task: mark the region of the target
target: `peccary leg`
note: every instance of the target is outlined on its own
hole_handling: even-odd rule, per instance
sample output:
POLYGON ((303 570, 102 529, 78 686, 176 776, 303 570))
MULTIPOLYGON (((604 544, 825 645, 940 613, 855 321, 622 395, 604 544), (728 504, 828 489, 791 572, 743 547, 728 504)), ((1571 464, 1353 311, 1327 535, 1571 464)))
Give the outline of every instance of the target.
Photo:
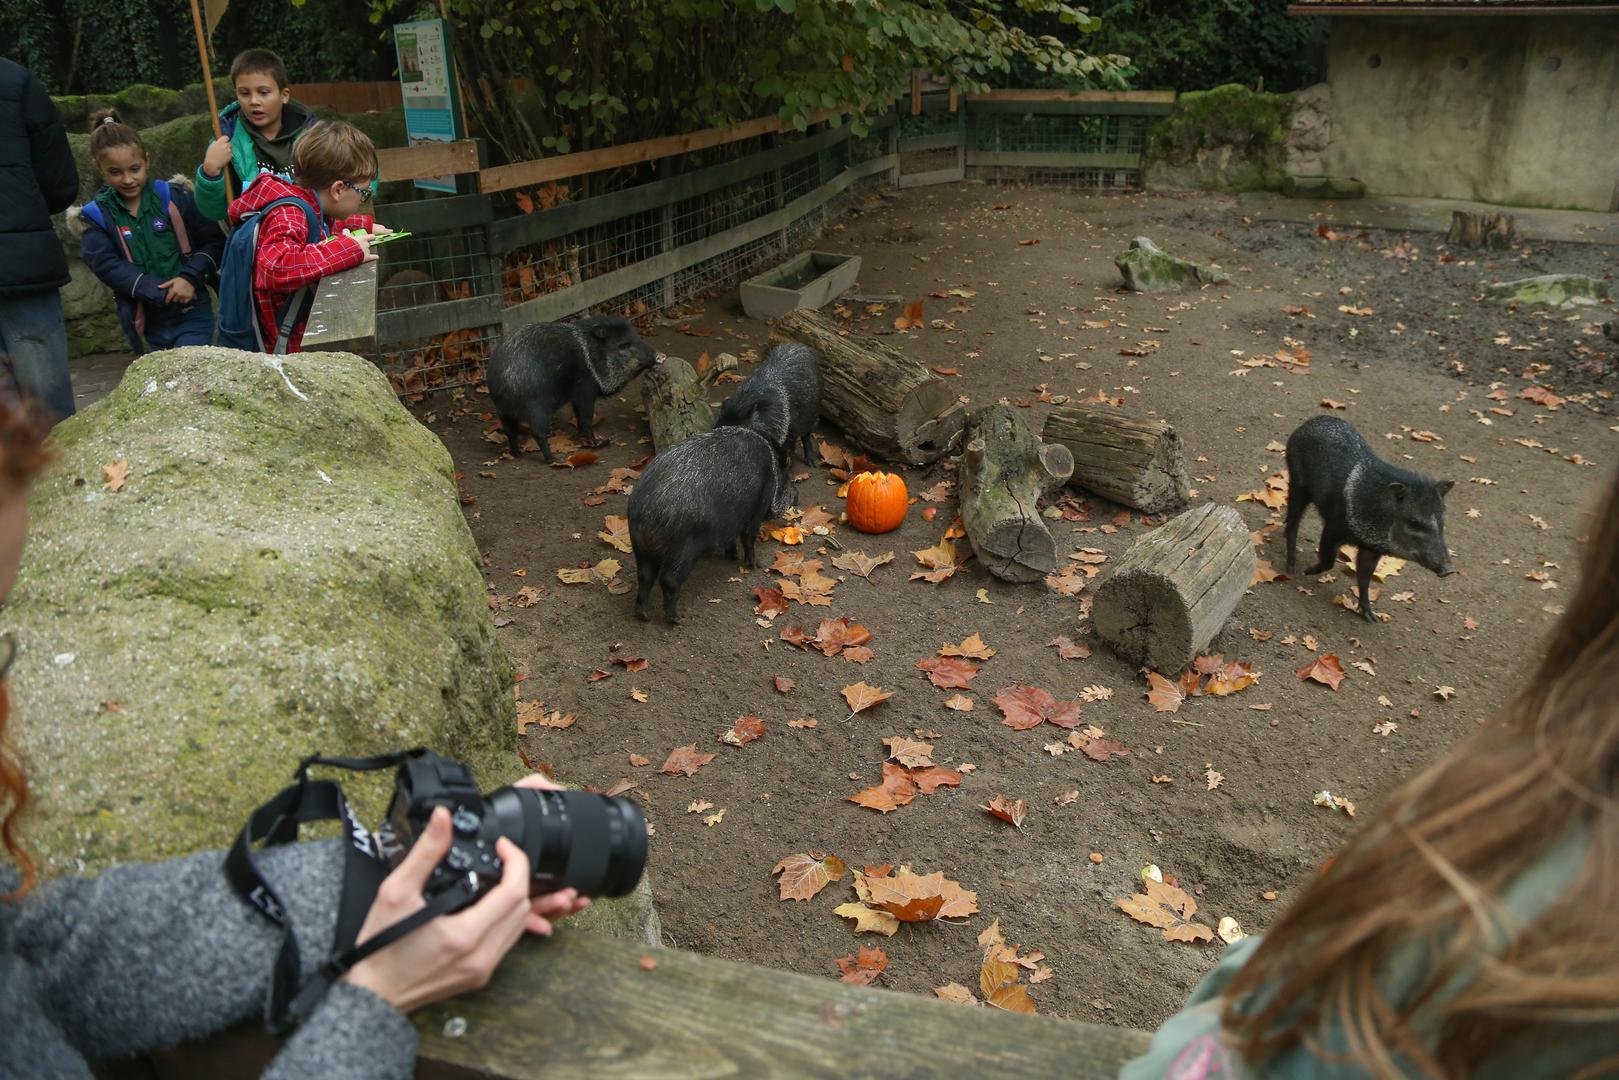
POLYGON ((658 574, 657 568, 651 559, 638 556, 636 564, 637 576, 637 591, 635 603, 635 612, 640 621, 650 621, 648 607, 651 597, 651 593, 658 574))
POLYGON ((811 463, 812 448, 814 443, 814 432, 806 432, 802 437, 802 444, 803 460, 807 466, 811 463))
POLYGON ((522 454, 521 448, 522 436, 519 419, 502 415, 500 420, 508 441, 509 453, 515 459, 522 454))
POLYGON ((1294 486, 1290 490, 1287 504, 1285 532, 1286 556, 1286 568, 1291 573, 1295 567, 1297 534, 1299 526, 1308 506, 1308 499, 1294 486))
POLYGON ((1336 560, 1337 551, 1347 538, 1344 534, 1333 528, 1331 522, 1324 519, 1317 562, 1305 570, 1306 575, 1316 575, 1325 573, 1332 568, 1336 560))
POLYGON ((598 438, 593 431, 593 424, 595 404, 598 396, 594 387, 588 384, 576 391, 572 401, 572 407, 576 417, 576 424, 581 445, 588 447, 597 447, 605 444, 607 440, 598 438))
POLYGON ((1369 622, 1375 622, 1369 596, 1369 588, 1373 573, 1380 560, 1382 553, 1362 545, 1358 547, 1356 559, 1360 611, 1362 618, 1369 622))
POLYGON ((551 412, 542 405, 536 404, 531 409, 529 419, 529 426, 537 442, 544 459, 549 463, 554 461, 554 456, 549 445, 549 437, 551 426, 551 412))
POLYGON ((691 570, 695 558, 694 553, 689 550, 683 550, 672 561, 664 565, 659 574, 659 583, 663 592, 665 616, 671 624, 679 625, 681 621, 678 609, 678 593, 691 570))
POLYGON ((738 538, 738 546, 743 566, 751 569, 757 566, 755 550, 757 527, 744 531, 738 538))

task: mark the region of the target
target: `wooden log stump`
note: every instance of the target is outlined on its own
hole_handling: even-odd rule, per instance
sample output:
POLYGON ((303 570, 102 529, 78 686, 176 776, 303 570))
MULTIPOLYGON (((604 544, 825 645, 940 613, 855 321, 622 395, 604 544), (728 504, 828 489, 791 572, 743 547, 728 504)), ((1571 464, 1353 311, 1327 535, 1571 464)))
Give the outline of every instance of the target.
POLYGON ((1061 444, 1041 442, 1012 407, 999 405, 979 409, 967 421, 959 478, 961 517, 970 542, 982 565, 997 577, 1014 582, 1034 582, 1055 571, 1059 562, 1053 537, 1038 512, 1037 499, 1064 484, 1073 470, 1073 455, 1061 444))
POLYGON ((1170 675, 1187 665, 1214 639, 1252 580, 1257 563, 1248 529, 1234 508, 1206 504, 1178 515, 1135 542, 1096 591, 1091 616, 1097 632, 1123 659, 1170 675))
POLYGON ((1447 245, 1495 250, 1504 250, 1510 248, 1515 238, 1515 221, 1513 215, 1499 212, 1478 212, 1453 210, 1451 225, 1446 237, 1447 245))
POLYGON ((1166 421, 1134 419, 1106 406, 1075 405, 1055 408, 1047 417, 1042 434, 1045 440, 1066 446, 1074 458, 1074 468, 1069 483, 1120 504, 1150 513, 1173 512, 1187 505, 1190 487, 1181 439, 1166 421))
POLYGON ((927 464, 949 453, 965 422, 966 412, 951 384, 887 343, 864 333, 844 332, 828 318, 813 310, 801 309, 784 316, 774 327, 773 340, 801 342, 819 352, 823 384, 822 411, 863 448, 886 460, 918 465, 927 464))
POLYGON ((642 395, 655 452, 660 453, 686 438, 711 430, 715 420, 714 412, 707 399, 707 384, 684 359, 669 356, 663 363, 646 371, 642 378, 642 395))

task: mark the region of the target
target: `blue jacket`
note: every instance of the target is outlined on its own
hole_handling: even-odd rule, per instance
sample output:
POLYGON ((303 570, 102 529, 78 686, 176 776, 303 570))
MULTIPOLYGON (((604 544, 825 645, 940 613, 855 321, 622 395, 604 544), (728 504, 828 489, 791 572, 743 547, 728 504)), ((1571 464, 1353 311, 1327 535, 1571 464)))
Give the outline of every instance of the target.
MULTIPOLYGON (((133 261, 127 248, 94 200, 81 207, 78 217, 85 227, 81 239, 82 260, 115 294, 120 325, 137 356, 145 351, 143 339, 147 304, 163 307, 167 294, 158 286, 161 279, 133 261)), ((161 203, 168 208, 177 238, 183 237, 180 275, 190 280, 204 299, 206 285, 216 282, 226 238, 217 223, 201 216, 188 189, 162 181, 151 181, 161 203)))

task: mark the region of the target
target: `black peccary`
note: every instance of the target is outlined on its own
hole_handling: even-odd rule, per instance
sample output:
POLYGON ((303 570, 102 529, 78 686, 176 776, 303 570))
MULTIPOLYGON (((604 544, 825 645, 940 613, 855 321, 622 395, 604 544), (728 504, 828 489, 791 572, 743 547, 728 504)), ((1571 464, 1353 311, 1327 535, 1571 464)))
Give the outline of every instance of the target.
POLYGON ((540 323, 521 327, 504 337, 491 355, 487 368, 487 384, 514 458, 521 454, 520 422, 527 421, 547 463, 554 460, 548 441, 553 413, 565 403, 572 404, 582 445, 600 446, 592 428, 597 397, 616 393, 642 372, 663 359, 637 332, 627 318, 600 315, 568 323, 540 323))
POLYGON ((1285 533, 1288 571, 1293 570, 1298 527, 1307 506, 1313 502, 1324 521, 1317 560, 1305 573, 1315 576, 1332 568, 1340 545, 1351 542, 1358 546, 1356 561, 1360 612, 1368 622, 1373 619, 1369 596, 1370 579, 1381 555, 1387 554, 1413 561, 1442 577, 1456 572, 1449 555, 1444 530, 1444 499, 1455 482, 1441 481, 1385 463, 1352 425, 1333 416, 1316 416, 1297 427, 1286 444, 1289 485, 1285 533))
POLYGON ((754 566, 756 534, 763 522, 786 511, 796 497, 789 470, 767 438, 747 428, 728 427, 693 436, 656 455, 635 484, 628 503, 628 526, 637 573, 636 616, 648 620, 648 606, 654 581, 662 587, 665 613, 671 623, 679 624, 678 593, 698 558, 707 553, 736 553, 747 566, 754 566))
POLYGON ((744 426, 762 434, 771 442, 786 462, 794 442, 800 442, 805 463, 809 465, 813 443, 813 429, 819 416, 822 387, 816 351, 799 343, 782 343, 771 348, 760 365, 723 404, 716 419, 716 427, 744 426))

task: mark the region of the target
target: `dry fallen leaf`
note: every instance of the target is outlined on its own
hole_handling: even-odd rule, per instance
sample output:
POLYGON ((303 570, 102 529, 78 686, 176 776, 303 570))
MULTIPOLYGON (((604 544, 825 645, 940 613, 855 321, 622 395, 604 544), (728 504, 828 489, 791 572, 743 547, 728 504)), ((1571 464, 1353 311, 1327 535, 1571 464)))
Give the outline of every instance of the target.
POLYGON ((942 582, 956 573, 960 567, 955 545, 950 539, 943 539, 934 547, 912 552, 918 561, 927 568, 927 572, 912 573, 910 580, 922 579, 935 584, 942 582))
POLYGON ((762 736, 765 731, 764 721, 756 716, 743 716, 736 721, 731 728, 723 732, 716 737, 718 741, 737 747, 742 747, 762 736))
POLYGON ((1214 931, 1208 926, 1192 922, 1191 918, 1197 911, 1196 901, 1180 888, 1148 879, 1142 882, 1146 891, 1115 902, 1117 906, 1138 921, 1160 928, 1167 940, 1189 942, 1210 941, 1214 936, 1214 931))
POLYGON ((979 667, 955 656, 935 656, 917 662, 915 667, 928 673, 929 681, 936 687, 948 689, 967 689, 973 678, 981 672, 979 667))
POLYGON ((1308 663, 1297 669, 1296 673, 1300 679, 1315 681, 1336 691, 1346 675, 1340 660, 1335 654, 1327 654, 1314 658, 1308 663))
POLYGON ((961 1005, 976 1006, 981 1005, 969 989, 955 982, 950 982, 943 986, 933 988, 933 992, 938 998, 961 1005))
POLYGON ((704 813, 714 808, 714 803, 704 799, 698 799, 691 802, 685 810, 689 813, 704 813))
POLYGON ((1061 659, 1083 659, 1089 657, 1091 651, 1088 643, 1076 643, 1064 635, 1051 640, 1048 644, 1058 650, 1058 654, 1061 659))
POLYGON ((1059 806, 1067 806, 1072 805, 1078 800, 1079 794, 1078 789, 1072 789, 1061 794, 1054 799, 1054 803, 1059 806))
POLYGON ((1081 701, 1060 701, 1044 689, 1024 684, 1017 685, 1000 690, 992 700, 1003 712, 1003 724, 1018 730, 1028 730, 1046 721, 1066 729, 1071 729, 1077 725, 1082 709, 1081 701))
POLYGON ((116 493, 122 489, 128 477, 129 465, 127 459, 120 459, 102 467, 104 489, 110 493, 116 493))
POLYGON ((834 915, 855 920, 854 933, 876 933, 891 936, 898 931, 899 920, 889 912, 860 903, 847 902, 834 909, 834 915))
POLYGON ((934 764, 932 757, 934 747, 927 743, 918 741, 901 736, 889 736, 882 740, 889 750, 889 758, 907 768, 931 768, 934 764))
POLYGON ((1171 681, 1156 673, 1149 671, 1146 676, 1149 684, 1149 689, 1146 694, 1147 700, 1153 705, 1156 712, 1177 713, 1186 697, 1186 692, 1182 685, 1171 681))
POLYGON ((1008 800, 1005 796, 998 794, 987 804, 979 806, 989 814, 1020 828, 1027 812, 1027 805, 1024 799, 1008 800))
POLYGON ((956 694, 949 698, 944 703, 945 707, 957 711, 972 711, 974 704, 974 700, 961 694, 956 694))
POLYGON ((840 981, 855 985, 868 985, 886 969, 889 961, 887 954, 882 949, 862 946, 857 953, 836 959, 836 962, 842 974, 840 981))
POLYGON ((851 714, 856 714, 889 699, 893 692, 869 685, 862 681, 842 688, 841 693, 850 707, 851 714))
POLYGON ((711 761, 716 755, 712 753, 698 753, 693 744, 673 750, 658 771, 665 774, 691 776, 701 767, 711 761))
POLYGON ((792 690, 795 685, 794 680, 780 675, 773 676, 773 685, 777 692, 785 694, 792 690))
POLYGON ((831 882, 841 880, 846 869, 843 861, 835 855, 813 852, 806 854, 796 854, 783 857, 771 871, 782 875, 779 880, 780 900, 809 900, 831 882))
POLYGON ((985 643, 976 631, 960 643, 955 645, 946 645, 940 648, 939 655, 945 657, 962 657, 972 659, 987 660, 996 655, 996 650, 985 643))
POLYGON ((833 565, 870 581, 870 574, 878 567, 893 561, 894 552, 886 552, 876 556, 868 556, 859 551, 852 550, 832 559, 833 565))
POLYGON ((605 528, 597 534, 599 538, 611 546, 624 553, 633 553, 628 531, 628 522, 627 517, 616 515, 607 515, 604 520, 605 528))

